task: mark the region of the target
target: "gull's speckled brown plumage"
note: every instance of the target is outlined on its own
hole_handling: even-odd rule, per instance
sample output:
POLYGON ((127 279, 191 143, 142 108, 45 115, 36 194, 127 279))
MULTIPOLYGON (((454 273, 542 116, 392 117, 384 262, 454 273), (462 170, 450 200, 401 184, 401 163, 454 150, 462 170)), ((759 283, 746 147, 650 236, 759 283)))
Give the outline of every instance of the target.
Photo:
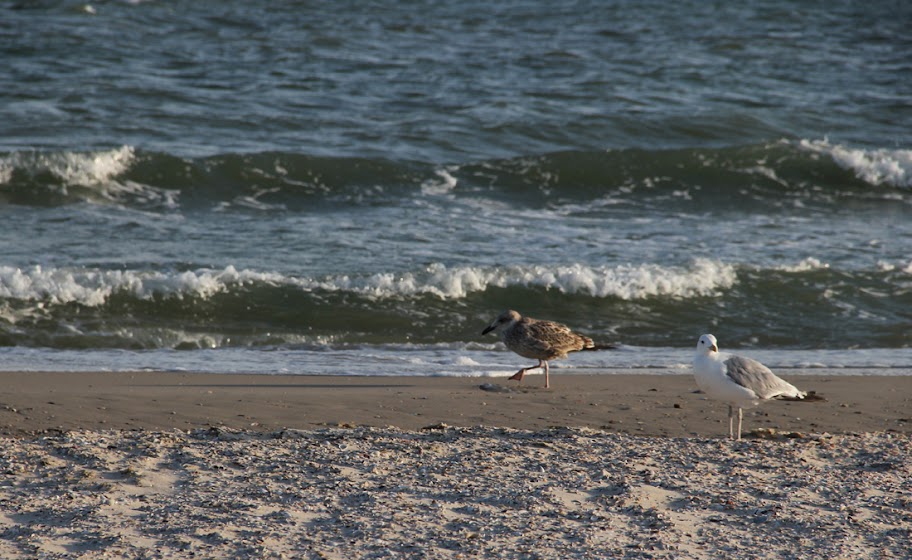
POLYGON ((540 360, 538 365, 522 369, 509 379, 521 381, 526 370, 542 367, 545 372, 545 387, 549 388, 549 373, 548 360, 566 358, 569 352, 595 348, 593 340, 580 334, 575 333, 567 326, 556 322, 525 317, 513 310, 507 310, 500 314, 481 334, 486 334, 493 331, 499 334, 507 348, 521 356, 540 360))

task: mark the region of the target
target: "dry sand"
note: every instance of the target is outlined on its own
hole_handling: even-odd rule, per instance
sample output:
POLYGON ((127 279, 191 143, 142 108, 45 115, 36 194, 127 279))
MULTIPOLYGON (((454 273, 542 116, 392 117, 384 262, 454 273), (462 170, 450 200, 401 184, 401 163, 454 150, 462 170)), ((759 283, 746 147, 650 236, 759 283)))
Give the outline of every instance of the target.
POLYGON ((782 375, 801 388, 818 391, 827 401, 810 403, 773 402, 745 414, 745 430, 755 436, 740 443, 727 441, 726 406, 703 399, 689 375, 554 375, 551 391, 539 388, 540 375, 527 377, 521 390, 499 378, 371 378, 138 373, 2 373, 0 479, 0 558, 468 558, 486 556, 505 558, 899 558, 912 551, 912 440, 912 376, 782 375))

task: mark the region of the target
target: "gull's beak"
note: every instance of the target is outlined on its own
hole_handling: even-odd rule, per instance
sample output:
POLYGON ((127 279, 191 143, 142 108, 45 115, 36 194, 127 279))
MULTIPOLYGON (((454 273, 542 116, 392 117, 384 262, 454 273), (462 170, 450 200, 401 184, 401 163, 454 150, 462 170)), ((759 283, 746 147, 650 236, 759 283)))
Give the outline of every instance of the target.
POLYGON ((491 325, 487 327, 482 331, 482 335, 484 335, 494 330, 495 326, 491 325))
POLYGON ((714 343, 711 347, 711 350, 714 352, 718 352, 718 349, 716 345, 714 343))

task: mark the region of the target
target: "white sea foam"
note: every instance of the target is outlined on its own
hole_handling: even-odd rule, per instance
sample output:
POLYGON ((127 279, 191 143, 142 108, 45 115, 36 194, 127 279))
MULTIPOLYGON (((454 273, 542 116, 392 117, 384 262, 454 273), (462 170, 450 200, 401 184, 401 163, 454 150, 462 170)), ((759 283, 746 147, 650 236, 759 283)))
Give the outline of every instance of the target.
POLYGON ((0 185, 4 185, 8 184, 11 180, 13 174, 14 166, 9 156, 4 157, 0 157, 0 185))
POLYGON ((123 146, 112 150, 80 153, 76 152, 55 152, 51 153, 29 152, 14 152, 0 158, 0 181, 6 182, 10 181, 12 169, 22 167, 34 173, 47 172, 57 177, 66 185, 81 185, 90 186, 106 183, 128 170, 135 160, 135 149, 130 146, 123 146))
POLYGON ((814 141, 801 140, 800 145, 803 149, 813 152, 830 156, 836 164, 845 169, 852 170, 858 178, 873 185, 887 185, 904 188, 912 188, 912 150, 894 149, 883 149, 869 150, 848 148, 837 144, 831 144, 828 139, 814 141))
POLYGON ((423 295, 432 295, 445 299, 459 299, 491 287, 503 288, 517 286, 553 289, 566 293, 582 293, 597 297, 616 297, 627 301, 649 297, 676 297, 681 298, 710 295, 732 286, 738 279, 733 266, 700 258, 687 268, 652 265, 624 265, 613 267, 592 267, 578 264, 552 267, 538 265, 485 268, 479 267, 447 267, 441 264, 433 264, 420 273, 382 273, 363 278, 337 277, 306 284, 314 288, 349 291, 378 298, 423 295))
POLYGON ((18 168, 31 175, 49 174, 57 178, 59 184, 58 189, 65 193, 72 187, 78 186, 88 188, 93 194, 89 197, 118 203, 130 198, 134 203, 162 205, 171 208, 177 207, 178 191, 157 188, 131 181, 119 179, 136 161, 135 149, 130 146, 123 146, 116 149, 83 153, 77 152, 16 152, 0 157, 0 185, 9 183, 13 178, 14 171, 18 168))
POLYGON ((110 271, 56 268, 49 269, 39 266, 23 269, 4 266, 0 268, 0 297, 30 301, 45 301, 49 303, 78 303, 88 306, 102 306, 113 293, 128 293, 140 299, 149 299, 157 295, 181 297, 187 295, 205 298, 226 290, 229 286, 254 282, 276 283, 283 281, 280 275, 243 270, 239 272, 232 265, 220 271, 204 270, 174 273, 123 271, 110 271))
POLYGON ((238 285, 259 284, 296 287, 306 291, 345 291, 379 299, 428 295, 446 299, 459 299, 492 287, 502 288, 516 286, 552 289, 567 293, 632 300, 650 297, 671 297, 682 298, 711 295, 734 285, 738 278, 732 265, 706 260, 696 260, 688 267, 664 267, 652 264, 591 267, 577 264, 564 266, 452 267, 434 264, 419 272, 379 273, 363 277, 335 276, 320 278, 296 277, 275 273, 236 269, 232 265, 220 270, 206 269, 178 272, 113 271, 33 267, 28 269, 0 266, 0 297, 5 298, 52 303, 78 303, 88 306, 104 305, 113 294, 125 293, 141 299, 149 299, 155 296, 208 298, 238 285))
POLYGON ((438 178, 437 180, 429 179, 423 182, 421 186, 422 193, 426 195, 440 195, 449 193, 456 187, 458 180, 450 172, 455 171, 459 168, 457 167, 438 169, 435 172, 438 178))
POLYGON ((898 271, 902 273, 912 275, 912 262, 895 264, 888 261, 880 260, 877 264, 879 270, 883 272, 891 272, 898 271))
POLYGON ((794 265, 784 265, 776 268, 779 270, 786 272, 804 272, 816 270, 828 269, 830 265, 819 260, 819 259, 812 257, 808 257, 794 265))

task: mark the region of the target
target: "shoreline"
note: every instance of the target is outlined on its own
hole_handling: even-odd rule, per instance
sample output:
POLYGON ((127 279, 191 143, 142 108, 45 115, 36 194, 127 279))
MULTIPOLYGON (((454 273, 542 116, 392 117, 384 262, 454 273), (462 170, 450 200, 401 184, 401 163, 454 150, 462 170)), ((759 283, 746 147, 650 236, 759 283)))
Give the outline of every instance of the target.
MULTIPOLYGON (((0 434, 23 437, 52 430, 188 430, 217 426, 261 432, 285 428, 303 430, 342 426, 391 427, 412 431, 435 425, 500 427, 535 431, 552 427, 588 428, 635 435, 669 437, 720 437, 727 434, 727 406, 697 393, 692 375, 628 370, 622 374, 556 374, 548 391, 541 387, 542 375, 528 375, 522 385, 497 377, 377 377, 146 372, 0 372, 0 380, 6 388, 0 396, 0 434)), ((815 391, 826 400, 821 402, 772 401, 744 411, 744 434, 759 428, 805 433, 853 433, 890 431, 912 434, 912 375, 850 375, 840 374, 780 375, 803 390, 815 391)))

